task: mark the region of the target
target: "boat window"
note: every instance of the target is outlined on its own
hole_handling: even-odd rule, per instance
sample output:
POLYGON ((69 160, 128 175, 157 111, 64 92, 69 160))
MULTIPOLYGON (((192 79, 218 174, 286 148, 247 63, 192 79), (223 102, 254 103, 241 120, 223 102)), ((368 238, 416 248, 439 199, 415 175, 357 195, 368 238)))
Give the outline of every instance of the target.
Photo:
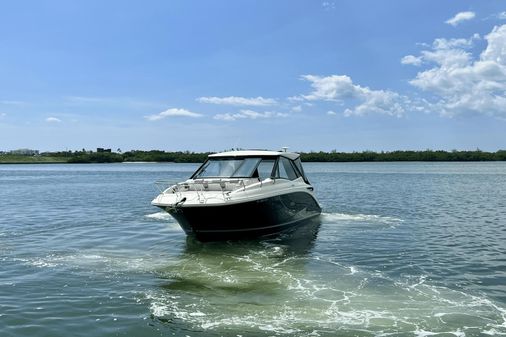
POLYGON ((257 170, 259 179, 262 180, 269 178, 272 176, 273 167, 274 167, 275 160, 271 159, 263 159, 258 166, 257 170))
POLYGON ((235 158, 213 158, 204 163, 202 167, 192 176, 193 179, 206 178, 229 178, 231 177, 240 178, 259 177, 256 169, 261 159, 252 157, 250 158, 243 158, 239 159, 235 158))
POLYGON ((213 159, 207 161, 202 167, 195 175, 194 178, 219 177, 231 177, 233 173, 237 170, 243 161, 244 160, 228 159, 213 159))
POLYGON ((283 157, 280 157, 278 162, 277 173, 276 177, 291 180, 297 179, 298 175, 296 172, 288 159, 283 157))
POLYGON ((300 158, 298 158, 294 161, 293 162, 299 171, 304 177, 305 175, 301 162, 300 158))
POLYGON ((306 176, 302 166, 300 157, 298 158, 292 162, 296 167, 306 183, 310 183, 309 182, 306 176))
POLYGON ((260 161, 262 159, 258 158, 245 158, 242 162, 241 166, 233 173, 232 177, 252 177, 255 169, 260 161))

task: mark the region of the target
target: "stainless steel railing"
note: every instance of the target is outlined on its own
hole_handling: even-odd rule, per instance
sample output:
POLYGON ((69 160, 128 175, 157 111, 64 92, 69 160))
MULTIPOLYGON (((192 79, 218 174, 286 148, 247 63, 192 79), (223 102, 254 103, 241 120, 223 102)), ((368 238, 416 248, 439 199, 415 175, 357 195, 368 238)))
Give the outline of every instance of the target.
MULTIPOLYGON (((155 182, 155 185, 160 193, 161 194, 175 194, 178 200, 183 198, 182 192, 196 191, 199 202, 206 203, 209 198, 205 192, 212 191, 221 192, 221 196, 224 201, 230 200, 229 192, 242 188, 245 192, 247 184, 244 179, 197 179, 190 182, 182 182, 174 183, 174 181, 166 180, 160 180, 155 182)), ((214 199, 217 195, 213 195, 214 199)))

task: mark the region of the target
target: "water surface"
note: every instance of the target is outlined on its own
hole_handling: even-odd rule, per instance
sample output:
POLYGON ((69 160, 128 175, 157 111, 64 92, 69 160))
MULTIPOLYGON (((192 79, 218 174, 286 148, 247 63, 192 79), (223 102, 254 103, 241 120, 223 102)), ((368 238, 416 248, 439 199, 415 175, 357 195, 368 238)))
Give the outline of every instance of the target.
POLYGON ((150 200, 158 193, 152 182, 160 179, 183 180, 197 168, 196 164, 13 165, 0 165, 0 336, 314 336, 474 336, 506 334, 506 163, 309 163, 305 167, 325 212, 318 222, 297 236, 270 240, 202 244, 186 237, 171 217, 150 206, 150 200))

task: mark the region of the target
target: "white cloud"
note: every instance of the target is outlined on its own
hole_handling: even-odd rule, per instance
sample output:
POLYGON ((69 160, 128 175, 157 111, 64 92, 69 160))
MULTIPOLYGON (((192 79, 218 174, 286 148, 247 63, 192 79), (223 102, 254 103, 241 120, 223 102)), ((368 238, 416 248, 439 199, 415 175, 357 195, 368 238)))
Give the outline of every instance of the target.
POLYGON ((474 40, 478 40, 481 38, 479 34, 475 33, 471 37, 467 39, 461 38, 455 39, 451 39, 439 38, 435 39, 432 45, 434 49, 438 49, 461 48, 469 48, 473 46, 474 40))
POLYGON ((242 97, 231 96, 227 97, 200 97, 196 100, 201 103, 214 104, 222 105, 245 106, 268 106, 277 104, 277 100, 270 98, 264 98, 260 96, 255 98, 248 98, 242 97))
POLYGON ((472 113, 482 114, 502 118, 506 118, 506 24, 493 29, 485 38, 487 45, 477 59, 465 49, 472 46, 472 40, 477 39, 476 35, 467 40, 463 39, 455 39, 451 40, 437 39, 433 44, 431 50, 422 51, 420 57, 425 64, 432 64, 431 68, 420 71, 415 78, 410 81, 412 85, 436 97, 430 102, 432 110, 446 116, 452 116, 461 114, 472 113))
POLYGON ((467 50, 473 46, 474 41, 482 38, 477 34, 475 34, 468 39, 451 39, 439 38, 435 39, 431 46, 427 45, 432 50, 425 50, 421 52, 422 55, 417 57, 413 56, 419 60, 421 65, 424 61, 430 63, 437 63, 449 67, 457 65, 461 66, 469 63, 472 56, 467 50))
POLYGON ((353 98, 356 94, 356 87, 349 76, 343 75, 333 75, 324 77, 313 75, 303 75, 301 79, 311 82, 311 86, 314 90, 308 95, 303 95, 302 98, 312 101, 319 100, 332 101, 343 100, 349 98, 353 98))
POLYGON ((285 113, 273 112, 268 111, 266 112, 259 112, 251 110, 240 110, 240 113, 230 113, 218 114, 214 116, 214 119, 228 121, 232 121, 240 119, 263 119, 279 117, 286 117, 289 115, 285 113))
POLYGON ((392 116, 401 117, 405 112, 405 106, 408 102, 407 98, 402 96, 395 92, 382 90, 371 90, 367 88, 364 88, 364 101, 360 104, 352 108, 349 108, 344 111, 344 116, 351 116, 353 115, 360 116, 372 113, 379 114, 383 114, 392 116))
POLYGON ((336 115, 337 113, 331 110, 329 110, 328 112, 327 110, 327 115, 336 115))
POLYGON ((497 18, 501 20, 506 20, 506 11, 502 11, 504 12, 501 12, 497 14, 497 18))
POLYGON ((298 105, 293 107, 292 106, 291 111, 296 112, 301 112, 302 110, 302 106, 300 105, 298 105))
POLYGON ((453 26, 456 26, 462 22, 465 21, 473 19, 476 16, 474 12, 470 11, 465 11, 467 12, 460 12, 458 13, 453 17, 444 22, 453 26))
POLYGON ((472 47, 475 40, 481 39, 480 34, 475 34, 468 39, 461 38, 457 39, 449 39, 441 38, 435 39, 431 45, 424 43, 418 43, 419 46, 433 49, 429 51, 423 51, 421 56, 407 55, 401 59, 401 63, 407 65, 421 66, 424 61, 443 62, 448 64, 458 62, 456 61, 465 63, 469 61, 470 54, 461 49, 467 49, 472 47))
POLYGON ((8 115, 5 113, 0 113, 0 118, 6 117, 8 115))
POLYGON ((342 104, 349 103, 351 106, 347 108, 344 112, 346 116, 357 115, 365 115, 371 113, 383 114, 400 117, 405 113, 404 107, 408 101, 407 97, 402 96, 395 92, 387 90, 374 90, 353 83, 351 77, 344 75, 333 75, 324 77, 312 75, 303 75, 303 79, 311 82, 311 86, 314 90, 308 95, 302 95, 301 97, 310 101, 316 101, 320 100, 327 101, 334 101, 342 104))
POLYGON ((184 109, 172 108, 165 111, 161 112, 157 114, 145 116, 146 119, 150 121, 155 121, 170 117, 194 117, 192 118, 200 117, 203 115, 198 113, 197 113, 186 110, 184 109))
POLYGON ((421 57, 416 57, 412 55, 406 55, 408 56, 404 56, 401 60, 401 63, 406 65, 410 65, 419 66, 422 64, 422 60, 421 57))
POLYGON ((300 102, 305 101, 303 100, 305 99, 300 96, 291 96, 286 98, 288 99, 287 100, 291 102, 300 102))
POLYGON ((54 117, 47 117, 45 121, 49 123, 61 123, 62 121, 61 119, 54 117))
POLYGON ((484 38, 488 41, 487 48, 481 53, 480 57, 482 61, 488 61, 495 62, 502 66, 506 65, 506 25, 493 27, 493 30, 484 38))

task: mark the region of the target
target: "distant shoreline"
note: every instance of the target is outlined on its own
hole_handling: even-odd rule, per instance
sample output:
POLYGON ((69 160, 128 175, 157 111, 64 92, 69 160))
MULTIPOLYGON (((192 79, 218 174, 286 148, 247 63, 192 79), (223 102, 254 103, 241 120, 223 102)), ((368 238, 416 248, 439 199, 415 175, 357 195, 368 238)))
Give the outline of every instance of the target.
MULTIPOLYGON (((96 163, 98 162, 80 163, 56 162, 0 162, 0 166, 35 165, 65 165, 69 164, 74 165, 109 164, 113 165, 124 164, 202 164, 202 162, 136 162, 118 162, 112 163, 108 162, 96 163)), ((325 161, 314 161, 304 162, 307 163, 333 164, 340 163, 344 164, 355 163, 487 163, 502 162, 506 162, 506 160, 493 160, 457 161, 425 161, 419 160, 421 161, 337 161, 333 162, 325 161)))
MULTIPOLYGON (((147 151, 130 151, 122 153, 107 151, 94 152, 93 151, 75 151, 47 152, 36 155, 26 155, 6 153, 0 154, 0 164, 58 164, 91 163, 163 163, 167 162, 178 163, 202 163, 211 152, 198 153, 186 151, 182 152, 169 152, 157 150, 147 151)), ((501 150, 494 152, 488 152, 479 150, 471 151, 458 151, 426 150, 424 151, 402 151, 380 152, 365 151, 361 152, 339 152, 335 151, 327 152, 301 152, 301 159, 305 162, 474 162, 497 161, 506 161, 506 150, 501 150)))

